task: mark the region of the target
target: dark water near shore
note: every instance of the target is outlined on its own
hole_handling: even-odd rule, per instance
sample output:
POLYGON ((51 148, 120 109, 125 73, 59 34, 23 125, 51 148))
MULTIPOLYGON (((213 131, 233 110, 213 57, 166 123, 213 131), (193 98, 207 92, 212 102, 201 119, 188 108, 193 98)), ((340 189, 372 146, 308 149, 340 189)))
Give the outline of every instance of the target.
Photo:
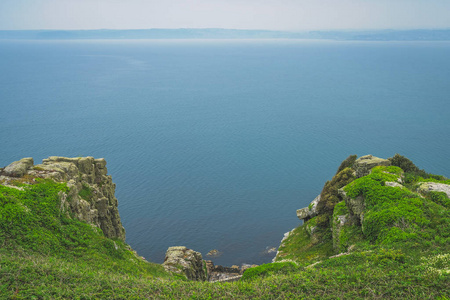
POLYGON ((160 263, 168 246, 183 245, 206 254, 212 248, 224 253, 213 262, 224 265, 269 262, 274 256, 263 253, 267 248, 276 247, 285 232, 300 224, 295 214, 296 209, 306 206, 320 191, 325 181, 331 178, 341 161, 351 154, 389 157, 397 153, 405 155, 426 171, 450 176, 448 153, 450 146, 450 42, 345 42, 311 41, 154 41, 0 41, 0 165, 4 166, 23 157, 33 156, 36 163, 51 155, 104 157, 117 188, 120 214, 127 233, 127 242, 147 259, 160 263))

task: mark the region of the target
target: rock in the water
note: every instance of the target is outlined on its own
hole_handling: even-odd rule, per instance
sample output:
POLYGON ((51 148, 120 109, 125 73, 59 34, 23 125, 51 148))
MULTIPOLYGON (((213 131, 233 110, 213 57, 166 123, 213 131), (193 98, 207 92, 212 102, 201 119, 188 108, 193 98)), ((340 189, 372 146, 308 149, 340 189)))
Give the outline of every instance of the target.
POLYGON ((389 160, 380 158, 370 155, 366 155, 359 158, 354 162, 353 167, 354 168, 356 177, 359 178, 368 175, 373 167, 378 166, 388 166, 392 164, 389 160))
POLYGON ((270 248, 267 250, 268 255, 269 254, 272 253, 276 253, 277 249, 274 247, 270 248))
POLYGON ((163 265, 166 270, 177 273, 185 275, 189 280, 200 281, 206 281, 206 264, 202 259, 201 253, 194 251, 183 246, 177 246, 168 248, 163 265))
POLYGON ((207 256, 216 257, 221 256, 219 255, 223 254, 216 249, 214 249, 210 251, 206 254, 207 256))
POLYGON ((317 208, 317 204, 319 203, 321 197, 319 194, 310 204, 309 206, 304 208, 300 209, 297 210, 297 217, 301 220, 306 220, 310 219, 318 214, 317 208))
POLYGON ((24 176, 27 172, 33 165, 34 163, 33 158, 24 158, 22 159, 14 162, 7 166, 3 171, 6 176, 16 177, 20 177, 24 176))

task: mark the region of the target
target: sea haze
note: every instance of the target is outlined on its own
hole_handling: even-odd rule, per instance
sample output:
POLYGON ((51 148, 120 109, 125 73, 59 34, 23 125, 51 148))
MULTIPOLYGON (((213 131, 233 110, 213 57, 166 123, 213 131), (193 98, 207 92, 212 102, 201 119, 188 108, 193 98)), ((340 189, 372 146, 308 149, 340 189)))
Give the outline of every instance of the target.
POLYGON ((351 154, 389 157, 397 153, 404 155, 429 172, 450 176, 450 162, 448 158, 450 123, 450 42, 351 42, 272 40, 225 40, 55 41, 17 41, 1 40, 0 45, 0 97, 1 105, 0 128, 0 165, 4 166, 23 157, 33 157, 36 163, 51 155, 104 157, 117 188, 120 214, 127 233, 127 241, 140 255, 160 264, 168 247, 182 244, 205 255, 210 249, 218 249, 223 255, 213 259, 216 264, 267 263, 275 256, 266 253, 269 248, 278 246, 283 234, 301 223, 296 217, 296 209, 304 207, 320 192, 326 180, 331 178, 342 160, 351 154))

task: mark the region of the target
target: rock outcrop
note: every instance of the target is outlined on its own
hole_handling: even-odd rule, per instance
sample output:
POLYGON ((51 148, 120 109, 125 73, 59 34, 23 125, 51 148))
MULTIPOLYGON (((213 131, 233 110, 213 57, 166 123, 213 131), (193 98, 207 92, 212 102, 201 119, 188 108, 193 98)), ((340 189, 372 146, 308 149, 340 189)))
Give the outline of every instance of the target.
POLYGON ((24 158, 20 160, 12 163, 6 167, 5 167, 3 171, 6 176, 15 177, 20 177, 24 176, 27 172, 33 165, 34 163, 33 158, 24 158))
MULTIPOLYGON (((392 163, 389 160, 376 157, 372 155, 365 155, 355 160, 351 167, 353 171, 353 175, 358 178, 368 175, 373 167, 378 166, 388 166, 392 163)), ((297 210, 297 217, 305 222, 311 219, 319 214, 318 208, 318 204, 321 199, 321 195, 319 195, 310 203, 308 207, 303 208, 297 210)), ((364 210, 364 202, 362 198, 351 199, 347 199, 344 191, 341 188, 338 192, 341 200, 345 200, 349 203, 349 207, 354 212, 362 217, 362 213, 364 210)))
POLYGON ((425 194, 429 192, 442 192, 446 193, 447 197, 449 197, 450 199, 450 185, 442 183, 428 182, 424 182, 419 185, 418 191, 425 194))
MULTIPOLYGON (((320 195, 315 198, 307 207, 297 210, 297 217, 304 221, 306 231, 310 238, 312 244, 318 243, 321 237, 317 225, 319 218, 322 225, 327 222, 326 220, 330 219, 329 225, 332 229, 333 245, 335 250, 347 250, 342 248, 342 229, 346 226, 351 226, 362 223, 364 219, 364 213, 366 208, 364 196, 360 195, 354 198, 348 197, 343 188, 345 183, 345 185, 353 180, 350 176, 356 179, 368 175, 375 166, 390 166, 391 162, 389 160, 376 157, 372 155, 366 155, 356 159, 356 156, 350 156, 351 160, 347 159, 341 166, 346 162, 345 166, 341 167, 331 181, 326 183, 320 195), (340 204, 341 209, 337 213, 333 206, 339 203, 344 203, 345 205, 340 204), (333 215, 329 215, 330 210, 333 215)), ((398 182, 387 182, 386 185, 391 186, 401 187, 401 178, 398 182)))
POLYGON ((359 178, 368 175, 373 167, 378 166, 388 166, 392 164, 389 160, 376 157, 372 155, 366 155, 357 159, 354 163, 352 168, 355 170, 355 174, 356 178, 359 178))
POLYGON ((364 196, 360 195, 355 198, 348 197, 346 193, 343 189, 339 189, 338 191, 343 200, 344 200, 352 215, 356 216, 359 220, 361 222, 363 221, 364 217, 365 205, 365 201, 364 196))
POLYGON ((188 248, 184 246, 177 246, 168 248, 163 265, 167 271, 175 272, 176 273, 185 275, 187 279, 197 281, 206 281, 207 279, 206 263, 203 261, 201 253, 195 251, 188 248))
POLYGON ((118 202, 115 196, 115 185, 112 181, 111 176, 107 175, 106 162, 104 158, 96 159, 89 157, 70 158, 64 157, 53 156, 47 159, 44 159, 42 164, 33 165, 33 158, 25 158, 11 164, 4 168, 0 177, 0 181, 7 185, 14 181, 18 180, 24 183, 33 184, 37 178, 48 178, 60 182, 66 182, 68 187, 70 188, 68 193, 61 193, 61 209, 68 211, 76 218, 100 228, 106 237, 111 238, 118 238, 125 241, 125 231, 121 222, 118 210, 118 202))
POLYGON ((305 221, 312 218, 318 214, 317 207, 318 202, 319 204, 320 198, 322 196, 318 195, 310 204, 309 206, 304 208, 300 209, 297 210, 297 217, 302 220, 306 220, 305 221))

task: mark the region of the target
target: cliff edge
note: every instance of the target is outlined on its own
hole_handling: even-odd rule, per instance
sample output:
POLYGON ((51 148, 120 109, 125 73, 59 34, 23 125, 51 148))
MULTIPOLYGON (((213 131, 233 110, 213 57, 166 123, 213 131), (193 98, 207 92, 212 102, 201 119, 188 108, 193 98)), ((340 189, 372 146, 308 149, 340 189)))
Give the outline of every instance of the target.
POLYGON ((0 184, 7 186, 15 187, 20 189, 20 184, 34 184, 38 178, 47 179, 52 179, 58 182, 66 182, 69 189, 68 192, 60 192, 59 196, 61 199, 61 210, 66 211, 75 218, 93 225, 101 229, 106 237, 111 238, 117 238, 123 241, 125 240, 125 230, 122 225, 118 210, 118 201, 115 195, 115 186, 110 175, 107 175, 106 160, 102 158, 96 159, 90 156, 86 157, 71 158, 55 156, 52 156, 43 160, 42 164, 34 165, 34 160, 31 158, 24 158, 11 164, 0 170, 0 184))

